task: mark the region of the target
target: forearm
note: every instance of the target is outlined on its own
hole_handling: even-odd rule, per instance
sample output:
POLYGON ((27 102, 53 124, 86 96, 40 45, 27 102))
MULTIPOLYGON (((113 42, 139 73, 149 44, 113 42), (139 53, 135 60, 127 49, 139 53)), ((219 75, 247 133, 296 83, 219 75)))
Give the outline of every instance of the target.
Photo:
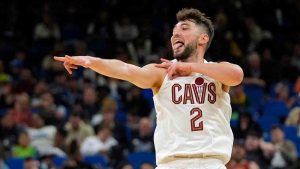
POLYGON ((221 63, 205 63, 201 64, 197 63, 190 63, 191 65, 191 71, 194 72, 200 73, 208 76, 219 81, 224 84, 228 86, 235 86, 241 83, 241 82, 243 78, 243 70, 237 65, 223 62, 221 63))
POLYGON ((87 66, 91 69, 102 75, 118 79, 124 80, 128 80, 128 70, 129 64, 126 63, 119 60, 113 59, 103 59, 94 57, 90 57, 90 64, 87 66))

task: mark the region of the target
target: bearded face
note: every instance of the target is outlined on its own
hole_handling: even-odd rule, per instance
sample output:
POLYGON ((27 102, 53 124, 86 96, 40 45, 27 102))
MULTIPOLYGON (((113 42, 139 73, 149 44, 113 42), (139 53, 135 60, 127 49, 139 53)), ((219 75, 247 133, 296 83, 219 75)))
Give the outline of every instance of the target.
POLYGON ((197 48, 197 42, 195 39, 195 41, 185 45, 181 44, 183 45, 176 45, 174 46, 178 46, 178 47, 174 49, 173 47, 173 50, 174 58, 178 60, 179 61, 185 60, 195 53, 197 48))
POLYGON ((185 20, 187 21, 181 21, 176 24, 173 29, 173 33, 171 38, 171 42, 173 51, 174 58, 180 61, 183 61, 195 54, 196 54, 197 50, 199 44, 202 45, 204 44, 199 43, 199 39, 203 32, 201 28, 193 22, 189 20, 185 20))

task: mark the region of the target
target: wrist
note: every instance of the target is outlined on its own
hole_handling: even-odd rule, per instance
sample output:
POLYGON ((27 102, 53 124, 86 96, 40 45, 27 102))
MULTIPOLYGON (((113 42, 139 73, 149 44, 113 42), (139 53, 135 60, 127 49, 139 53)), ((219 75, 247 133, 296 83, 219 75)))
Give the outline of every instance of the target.
POLYGON ((100 60, 100 58, 93 57, 91 56, 87 56, 88 60, 87 58, 86 64, 85 62, 87 68, 89 68, 93 67, 96 63, 97 62, 101 61, 100 60))
POLYGON ((198 70, 200 66, 199 64, 195 63, 188 63, 188 70, 191 72, 197 72, 200 70, 198 70))

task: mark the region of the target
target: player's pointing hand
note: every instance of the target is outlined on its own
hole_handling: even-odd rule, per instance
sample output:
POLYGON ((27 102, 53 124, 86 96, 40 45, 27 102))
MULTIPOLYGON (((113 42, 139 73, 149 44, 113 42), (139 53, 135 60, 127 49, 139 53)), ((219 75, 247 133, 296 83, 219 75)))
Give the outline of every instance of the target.
POLYGON ((90 58, 89 56, 77 56, 71 57, 67 55, 64 56, 66 57, 60 57, 54 56, 54 58, 55 60, 63 62, 64 64, 65 69, 67 70, 69 74, 72 74, 72 69, 76 69, 79 67, 77 66, 82 66, 86 68, 88 68, 89 67, 91 63, 90 58))
POLYGON ((192 73, 191 69, 191 65, 189 63, 177 62, 176 63, 172 63, 172 64, 168 69, 167 71, 169 79, 172 79, 170 80, 177 78, 175 77, 188 76, 192 73))
POLYGON ((169 79, 173 79, 180 76, 187 76, 191 74, 191 67, 188 63, 178 62, 172 62, 169 60, 162 58, 161 59, 162 63, 154 65, 157 67, 162 68, 168 69, 167 70, 167 72, 169 79))
POLYGON ((154 65, 156 66, 155 67, 167 69, 171 66, 172 62, 169 60, 163 58, 159 59, 163 62, 159 64, 154 65))

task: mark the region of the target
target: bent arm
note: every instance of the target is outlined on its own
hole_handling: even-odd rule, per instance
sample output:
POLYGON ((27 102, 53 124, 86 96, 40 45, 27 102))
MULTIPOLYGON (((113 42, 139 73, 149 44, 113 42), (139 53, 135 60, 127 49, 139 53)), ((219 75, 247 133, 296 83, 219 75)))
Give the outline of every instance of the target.
POLYGON ((236 65, 237 64, 232 64, 228 62, 221 62, 219 63, 200 63, 202 64, 196 63, 190 63, 191 65, 191 71, 194 72, 200 73, 208 76, 219 81, 223 84, 229 86, 235 86, 241 83, 243 79, 244 74, 243 71, 240 66, 236 65))

